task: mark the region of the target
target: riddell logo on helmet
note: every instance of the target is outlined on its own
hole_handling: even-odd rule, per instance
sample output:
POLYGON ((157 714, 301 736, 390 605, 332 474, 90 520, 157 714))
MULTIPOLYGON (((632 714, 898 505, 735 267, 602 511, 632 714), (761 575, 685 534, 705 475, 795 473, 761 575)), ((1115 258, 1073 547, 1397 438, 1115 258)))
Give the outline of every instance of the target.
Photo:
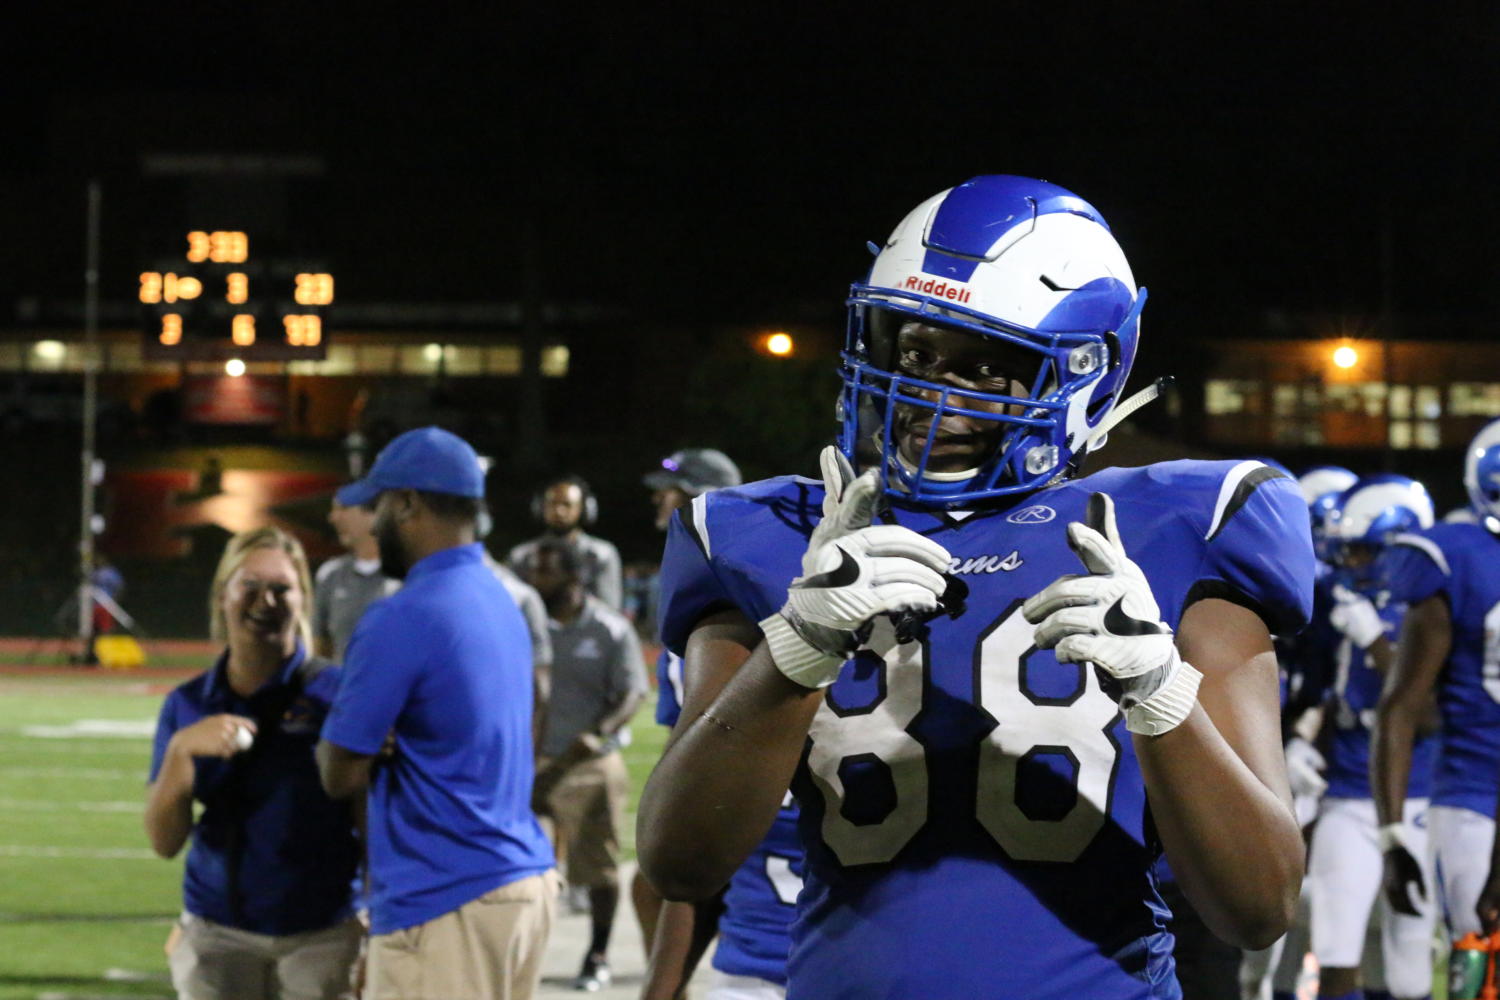
POLYGON ((961 302, 969 302, 972 293, 967 289, 955 284, 930 278, 924 280, 919 276, 910 276, 905 281, 903 288, 936 298, 941 298, 961 302))

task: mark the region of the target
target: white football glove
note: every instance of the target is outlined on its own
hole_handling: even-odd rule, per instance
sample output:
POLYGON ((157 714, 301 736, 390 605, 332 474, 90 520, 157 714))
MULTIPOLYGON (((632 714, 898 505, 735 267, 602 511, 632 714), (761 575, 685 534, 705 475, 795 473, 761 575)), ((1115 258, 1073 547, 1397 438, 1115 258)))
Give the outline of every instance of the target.
POLYGON ((802 560, 803 575, 792 581, 784 608, 760 622, 776 666, 792 681, 812 689, 831 685, 845 661, 861 644, 856 634, 877 615, 911 609, 924 612, 936 610, 947 583, 942 576, 952 561, 946 548, 900 525, 869 525, 880 493, 878 471, 873 469, 857 478, 842 453, 830 445, 819 456, 825 485, 822 521, 815 527, 802 560))
POLYGON ((1099 673, 1102 688, 1120 703, 1129 731, 1156 736, 1175 728, 1187 717, 1195 703, 1201 674, 1179 657, 1170 628, 1160 620, 1160 611, 1143 572, 1126 554, 1117 529, 1112 497, 1094 492, 1088 502, 1087 524, 1074 522, 1068 525, 1068 542, 1089 572, 1084 575, 1064 575, 1022 605, 1022 614, 1037 627, 1034 640, 1040 649, 1054 649, 1059 662, 1091 662, 1099 673))
POLYGON ((1373 603, 1366 597, 1342 585, 1336 585, 1333 589, 1335 604, 1329 614, 1329 623, 1361 649, 1366 649, 1384 634, 1385 625, 1373 603))
POLYGON ((1313 744, 1299 736, 1294 736, 1285 746, 1285 757, 1290 789, 1295 797, 1319 797, 1327 790, 1327 782, 1321 773, 1326 769, 1326 760, 1313 744))

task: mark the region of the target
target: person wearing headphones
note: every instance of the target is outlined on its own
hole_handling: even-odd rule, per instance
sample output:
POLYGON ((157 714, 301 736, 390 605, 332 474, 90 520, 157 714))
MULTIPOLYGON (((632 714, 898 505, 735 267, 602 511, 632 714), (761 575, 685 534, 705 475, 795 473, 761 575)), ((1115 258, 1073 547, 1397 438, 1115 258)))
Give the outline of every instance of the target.
POLYGON ((584 529, 594 526, 598 515, 598 503, 587 482, 575 474, 553 478, 532 500, 532 515, 546 527, 544 533, 511 549, 505 561, 510 568, 518 573, 531 563, 536 547, 545 538, 561 539, 577 557, 585 590, 618 612, 623 607, 623 580, 621 559, 618 550, 612 543, 587 533, 584 529))

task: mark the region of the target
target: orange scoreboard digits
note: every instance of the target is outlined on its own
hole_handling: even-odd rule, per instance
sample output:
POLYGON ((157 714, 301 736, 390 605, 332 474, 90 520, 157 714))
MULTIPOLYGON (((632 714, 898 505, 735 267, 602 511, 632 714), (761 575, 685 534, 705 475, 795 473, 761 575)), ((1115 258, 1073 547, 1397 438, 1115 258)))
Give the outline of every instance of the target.
POLYGON ((265 361, 324 358, 326 353, 326 316, 335 296, 334 274, 308 256, 281 256, 284 249, 274 237, 257 237, 242 228, 201 228, 181 234, 180 251, 155 258, 138 275, 138 295, 146 353, 155 359, 190 360, 218 360, 230 357, 265 361))

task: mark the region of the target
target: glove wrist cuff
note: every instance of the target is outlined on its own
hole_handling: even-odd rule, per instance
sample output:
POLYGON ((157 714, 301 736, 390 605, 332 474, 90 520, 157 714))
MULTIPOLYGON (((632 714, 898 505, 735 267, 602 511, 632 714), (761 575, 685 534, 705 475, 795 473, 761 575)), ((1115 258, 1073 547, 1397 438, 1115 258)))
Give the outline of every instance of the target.
POLYGON ((1124 711, 1127 731, 1148 736, 1159 736, 1177 727, 1191 712, 1196 702, 1196 696, 1202 677, 1201 673, 1189 663, 1174 656, 1172 664, 1166 668, 1170 673, 1166 680, 1147 698, 1124 711))
POLYGON ((1406 848, 1405 837, 1405 824, 1400 822, 1393 822, 1379 827, 1377 831, 1377 842, 1379 849, 1382 854, 1396 847, 1406 848))
POLYGON ((774 613, 758 623, 764 635, 773 662, 779 671, 792 682, 811 689, 828 687, 837 677, 845 658, 827 653, 808 642, 781 613, 774 613))

